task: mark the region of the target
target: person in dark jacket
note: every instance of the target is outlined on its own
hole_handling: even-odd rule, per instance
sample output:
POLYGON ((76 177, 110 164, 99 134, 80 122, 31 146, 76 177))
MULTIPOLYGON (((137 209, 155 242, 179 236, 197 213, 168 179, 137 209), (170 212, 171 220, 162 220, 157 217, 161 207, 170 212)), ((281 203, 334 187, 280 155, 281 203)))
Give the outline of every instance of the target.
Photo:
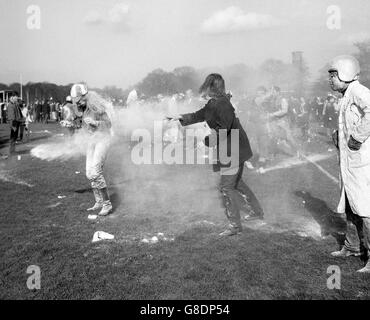
POLYGON ((36 99, 35 106, 35 112, 36 116, 35 117, 37 123, 38 121, 38 123, 42 121, 42 102, 37 100, 36 99))
POLYGON ((18 97, 16 94, 10 98, 10 101, 7 107, 8 113, 8 118, 10 126, 10 140, 9 155, 13 155, 15 152, 15 147, 18 136, 19 130, 23 117, 22 118, 22 113, 20 107, 18 103, 18 97))
POLYGON ((43 100, 42 105, 42 121, 47 124, 50 117, 49 118, 50 111, 50 107, 47 101, 45 100, 43 100))
POLYGON ((240 215, 240 210, 247 210, 248 215, 244 218, 248 220, 259 218, 263 218, 263 211, 257 199, 251 190, 244 182, 242 178, 244 163, 253 156, 247 135, 235 114, 235 110, 226 93, 224 80, 220 74, 209 74, 205 80, 199 91, 204 96, 209 98, 208 103, 201 109, 194 113, 184 114, 175 119, 185 126, 200 122, 206 121, 213 133, 205 139, 205 144, 209 147, 217 146, 217 162, 214 166, 214 171, 220 171, 221 175, 220 190, 223 197, 226 215, 230 223, 229 228, 220 234, 222 236, 230 236, 235 235, 242 231, 242 227, 240 215))

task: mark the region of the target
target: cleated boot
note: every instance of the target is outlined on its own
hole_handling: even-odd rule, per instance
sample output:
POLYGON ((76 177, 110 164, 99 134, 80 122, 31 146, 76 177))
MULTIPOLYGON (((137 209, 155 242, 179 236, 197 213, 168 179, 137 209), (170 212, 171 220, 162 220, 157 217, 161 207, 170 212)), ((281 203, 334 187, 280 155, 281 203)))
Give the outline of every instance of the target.
POLYGON ((110 201, 106 201, 105 203, 104 201, 101 211, 97 214, 100 216, 106 216, 110 214, 111 212, 112 214, 113 209, 112 205, 110 201))
POLYGON ((239 227, 229 226, 229 228, 224 231, 218 235, 222 237, 232 236, 236 235, 242 232, 242 227, 239 227))
POLYGON ((367 263, 362 269, 358 270, 357 271, 357 272, 362 273, 370 273, 370 261, 369 259, 367 263))
POLYGON ((103 206, 103 200, 101 195, 99 189, 95 188, 93 188, 93 191, 95 199, 95 203, 93 207, 87 209, 87 211, 94 211, 102 208, 103 206))
POLYGON ((100 190, 100 192, 103 200, 102 207, 102 208, 98 215, 101 216, 106 216, 113 212, 113 207, 111 203, 107 189, 108 188, 104 188, 100 190))
POLYGON ((362 254, 359 252, 351 251, 344 247, 341 250, 333 252, 330 254, 334 257, 338 257, 345 258, 351 256, 359 257, 362 254))
POLYGON ((264 217, 260 215, 257 214, 252 210, 250 213, 244 216, 244 220, 247 221, 260 220, 264 220, 264 217))

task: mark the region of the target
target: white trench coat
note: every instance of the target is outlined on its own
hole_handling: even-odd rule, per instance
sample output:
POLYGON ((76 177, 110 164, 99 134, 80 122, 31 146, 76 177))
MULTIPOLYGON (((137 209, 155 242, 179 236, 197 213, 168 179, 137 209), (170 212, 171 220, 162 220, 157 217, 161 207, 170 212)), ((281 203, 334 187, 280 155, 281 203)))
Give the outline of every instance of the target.
POLYGON ((341 198, 337 209, 339 213, 345 213, 345 194, 346 194, 353 212, 358 216, 370 218, 370 139, 368 139, 370 135, 370 90, 362 85, 357 81, 353 81, 349 86, 339 104, 339 121, 338 125, 339 131, 340 174, 341 176, 341 198), (359 151, 353 151, 348 148, 348 141, 351 135, 358 141, 363 142, 359 151))

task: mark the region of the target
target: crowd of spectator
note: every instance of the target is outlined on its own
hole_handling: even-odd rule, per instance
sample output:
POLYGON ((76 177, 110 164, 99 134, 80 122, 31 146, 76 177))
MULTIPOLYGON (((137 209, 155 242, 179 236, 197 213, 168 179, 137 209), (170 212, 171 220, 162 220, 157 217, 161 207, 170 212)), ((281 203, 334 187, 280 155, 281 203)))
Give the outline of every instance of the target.
MULTIPOLYGON (((284 95, 288 103, 288 117, 291 130, 297 133, 295 133, 301 141, 310 142, 316 134, 317 128, 322 128, 321 131, 329 137, 331 137, 332 131, 336 128, 338 119, 338 98, 330 93, 325 97, 312 97, 308 98, 289 95, 291 96, 284 95)), ((65 106, 67 102, 61 103, 52 98, 46 99, 36 99, 32 102, 27 104, 17 96, 17 103, 21 111, 20 116, 21 116, 19 128, 17 131, 17 141, 23 141, 25 137, 27 140, 30 132, 29 127, 30 122, 37 123, 46 124, 50 122, 58 123, 66 118, 65 106)), ((265 115, 269 112, 268 105, 264 108, 257 107, 254 102, 255 96, 237 95, 233 97, 231 93, 229 93, 240 119, 244 122, 246 129, 250 134, 253 140, 254 135, 258 136, 256 140, 264 139, 259 136, 259 128, 263 124, 265 115)), ((134 90, 130 94, 126 102, 126 107, 133 103, 166 102, 170 103, 177 102, 193 104, 198 102, 191 90, 168 97, 161 95, 153 97, 147 97, 140 95, 134 90)), ((8 103, 1 103, 1 123, 8 123, 8 103)))
MULTIPOLYGON (((64 119, 64 108, 65 103, 63 104, 51 98, 49 100, 45 99, 35 99, 35 101, 31 103, 27 103, 19 97, 18 93, 13 93, 8 102, 0 102, 0 123, 6 123, 10 125, 10 146, 9 155, 15 154, 15 147, 16 143, 25 142, 29 141, 30 132, 31 132, 29 127, 30 123, 39 123, 46 124, 50 122, 58 123, 64 119)), ((6 158, 7 156, 1 156, 6 158)))

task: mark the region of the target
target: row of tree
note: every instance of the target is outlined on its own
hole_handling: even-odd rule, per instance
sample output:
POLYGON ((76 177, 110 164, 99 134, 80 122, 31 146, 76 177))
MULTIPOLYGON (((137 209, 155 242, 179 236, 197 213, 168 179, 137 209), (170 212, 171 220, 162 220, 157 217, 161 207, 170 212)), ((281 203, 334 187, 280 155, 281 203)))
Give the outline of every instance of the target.
POLYGON ((165 94, 170 95, 175 93, 184 92, 189 89, 197 91, 205 77, 210 73, 216 72, 222 74, 227 84, 227 88, 234 93, 241 94, 254 92, 257 87, 261 85, 269 86, 276 85, 280 85, 284 91, 294 92, 298 90, 307 83, 308 77, 308 69, 304 64, 302 68, 298 68, 294 65, 285 63, 279 60, 269 59, 256 69, 243 64, 238 64, 222 68, 216 67, 197 70, 189 66, 174 69, 172 72, 167 72, 161 69, 157 69, 148 74, 141 82, 136 85, 138 92, 148 96, 154 96, 160 94, 165 94))
MULTIPOLYGON (((68 95, 70 94, 70 90, 73 84, 63 85, 58 85, 51 83, 46 82, 36 83, 30 82, 22 86, 23 100, 30 103, 34 102, 36 100, 48 100, 52 99, 61 103, 63 103, 68 95)), ((96 91, 106 97, 108 97, 117 101, 125 99, 127 96, 126 92, 123 90, 114 86, 107 86, 102 89, 98 88, 93 88, 92 90, 96 91)), ((0 82, 0 91, 4 90, 8 90, 15 91, 20 95, 21 87, 20 83, 13 83, 9 85, 4 84, 0 82)))
MULTIPOLYGON (((360 80, 362 84, 369 88, 370 88, 370 39, 362 42, 355 43, 354 45, 357 49, 357 51, 354 55, 359 61, 361 68, 360 80)), ((317 95, 322 95, 326 94, 329 90, 328 79, 328 66, 330 65, 326 65, 320 70, 320 74, 317 80, 313 83, 311 91, 317 95)))
MULTIPOLYGON (((196 93, 207 74, 214 72, 220 73, 224 76, 228 89, 237 94, 253 94, 258 86, 263 85, 267 87, 274 85, 280 86, 283 91, 297 95, 325 95, 328 91, 328 81, 327 66, 323 67, 317 80, 309 85, 309 71, 304 61, 301 67, 275 59, 269 59, 257 67, 251 67, 244 64, 240 64, 224 67, 216 67, 201 69, 196 69, 189 66, 180 67, 168 72, 161 69, 157 69, 151 72, 141 81, 135 85, 124 90, 115 86, 108 86, 101 89, 94 89, 104 96, 121 102, 125 102, 129 92, 135 87, 140 96, 151 97, 159 95, 171 95, 176 93, 185 92, 190 89, 196 93)), ((55 101, 63 102, 69 93, 72 84, 64 85, 58 85, 45 82, 40 83, 28 83, 23 86, 23 99, 32 102, 36 99, 49 99, 52 97, 55 101)), ((355 44, 357 51, 356 56, 359 60, 362 68, 361 81, 370 88, 370 40, 355 44)), ((15 83, 10 85, 0 84, 0 90, 11 90, 20 91, 20 83, 15 83)))
MULTIPOLYGON (((297 90, 297 86, 307 79, 308 74, 307 69, 299 70, 292 65, 278 60, 271 59, 266 61, 258 68, 252 68, 244 64, 238 64, 222 68, 218 67, 198 69, 188 66, 180 67, 168 72, 161 69, 157 69, 151 72, 141 81, 135 85, 124 90, 115 86, 107 86, 102 89, 96 88, 94 90, 106 97, 113 99, 117 102, 126 100, 130 91, 135 88, 140 96, 151 97, 159 95, 171 95, 189 90, 197 92, 206 75, 212 72, 217 72, 222 74, 226 81, 228 90, 238 94, 253 92, 260 85, 272 86, 271 85, 281 84, 283 90, 292 91, 297 90)), ((32 102, 38 99, 51 99, 62 102, 69 93, 72 83, 64 86, 45 82, 40 83, 28 83, 23 86, 23 98, 27 101, 32 102)), ((20 83, 14 83, 8 86, 4 84, 0 84, 0 90, 11 90, 20 91, 20 83)))

